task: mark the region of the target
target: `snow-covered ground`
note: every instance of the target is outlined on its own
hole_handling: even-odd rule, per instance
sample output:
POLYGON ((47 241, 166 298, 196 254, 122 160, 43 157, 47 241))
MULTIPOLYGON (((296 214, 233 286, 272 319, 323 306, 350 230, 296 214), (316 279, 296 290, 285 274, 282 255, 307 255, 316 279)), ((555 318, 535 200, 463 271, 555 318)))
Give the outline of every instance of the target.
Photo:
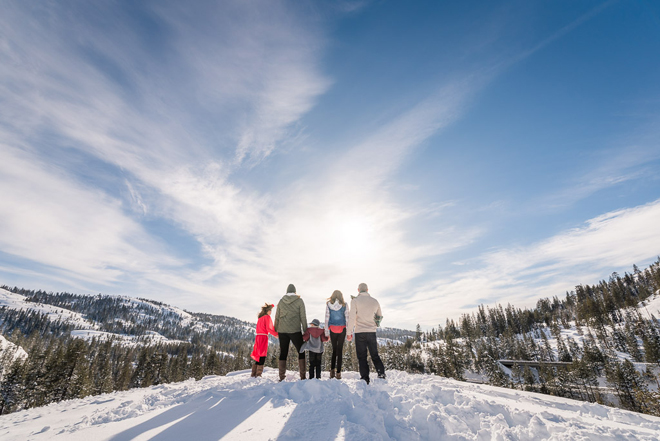
POLYGON ((18 358, 18 357, 22 358, 27 357, 27 353, 19 346, 17 346, 6 339, 0 334, 0 358, 5 352, 5 351, 13 353, 13 358, 18 358))
POLYGON ((163 305, 165 304, 158 305, 154 303, 132 298, 125 296, 110 296, 115 297, 122 299, 127 305, 131 306, 136 305, 140 305, 152 308, 158 308, 164 311, 166 311, 179 316, 181 319, 181 326, 186 326, 192 323, 193 319, 191 314, 179 308, 173 307, 169 305, 163 305))
POLYGON ((654 315, 656 319, 660 319, 660 291, 655 293, 655 294, 640 305, 640 310, 644 310, 644 307, 648 313, 654 315))
POLYGON ((286 382, 277 383, 275 370, 267 369, 262 379, 251 379, 248 372, 237 372, 224 377, 207 377, 198 382, 192 381, 115 393, 64 402, 0 417, 0 440, 112 440, 208 441, 215 440, 391 440, 657 440, 660 435, 660 418, 603 406, 514 390, 464 383, 428 375, 416 375, 390 371, 387 380, 375 379, 369 387, 352 372, 345 373, 344 380, 317 380, 293 381, 297 373, 291 372, 286 382))
MULTIPOLYGON (((113 339, 123 345, 130 346, 160 344, 186 343, 180 340, 170 339, 154 331, 147 331, 144 335, 138 336, 99 331, 99 324, 85 318, 82 314, 63 308, 47 304, 30 302, 26 301, 26 297, 0 288, 0 307, 17 310, 36 311, 47 315, 49 320, 70 323, 77 330, 71 331, 72 336, 88 340, 95 338, 101 340, 113 339)), ((143 301, 123 296, 115 296, 122 299, 128 305, 146 305, 153 308, 159 308, 181 317, 182 326, 192 323, 192 315, 180 309, 166 305, 160 306, 143 301)))
POLYGON ((24 359, 27 358, 27 354, 23 348, 12 343, 0 335, 0 380, 2 380, 5 372, 11 365, 16 359, 20 358, 24 359))
POLYGON ((0 288, 0 307, 4 306, 10 309, 21 310, 30 310, 39 312, 48 316, 49 320, 54 321, 68 322, 77 328, 86 329, 98 329, 96 324, 84 318, 81 314, 62 308, 46 304, 30 302, 26 301, 25 296, 8 291, 0 288))
POLYGON ((378 345, 388 345, 386 344, 399 345, 403 344, 405 343, 399 340, 387 338, 377 338, 377 341, 378 345))
POLYGON ((70 332, 72 336, 86 340, 96 339, 102 341, 110 340, 111 339, 125 346, 152 345, 159 344, 166 344, 187 343, 187 342, 180 340, 169 339, 162 335, 154 331, 147 331, 144 335, 140 336, 128 335, 112 333, 94 330, 83 329, 70 332))

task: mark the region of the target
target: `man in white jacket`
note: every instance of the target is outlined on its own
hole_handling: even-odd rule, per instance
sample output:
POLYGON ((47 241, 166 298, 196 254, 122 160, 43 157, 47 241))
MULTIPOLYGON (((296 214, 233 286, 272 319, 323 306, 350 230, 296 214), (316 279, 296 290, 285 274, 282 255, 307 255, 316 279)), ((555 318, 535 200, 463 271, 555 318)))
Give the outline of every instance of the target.
POLYGON ((354 338, 361 379, 369 383, 369 366, 367 360, 367 352, 369 353, 379 378, 385 378, 385 369, 381 359, 378 354, 378 348, 376 334, 376 330, 382 319, 382 312, 378 301, 370 296, 366 283, 361 283, 358 287, 358 296, 352 299, 350 308, 349 319, 347 327, 347 334, 354 338))

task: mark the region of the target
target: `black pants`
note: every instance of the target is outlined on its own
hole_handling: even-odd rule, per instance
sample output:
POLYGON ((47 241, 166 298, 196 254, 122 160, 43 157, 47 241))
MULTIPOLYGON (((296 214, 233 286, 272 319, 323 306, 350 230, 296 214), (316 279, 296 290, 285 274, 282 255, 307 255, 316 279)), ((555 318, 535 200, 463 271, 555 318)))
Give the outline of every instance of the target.
POLYGON ((299 359, 305 359, 305 352, 300 353, 300 349, 303 343, 302 332, 298 332, 294 333, 279 333, 280 353, 279 360, 285 360, 287 359, 290 343, 294 343, 293 344, 297 351, 299 359))
POLYGON ((256 365, 264 365, 265 363, 266 357, 264 356, 265 357, 260 357, 259 361, 255 362, 256 365))
POLYGON ((316 353, 309 350, 309 379, 316 377, 317 379, 321 379, 321 373, 322 353, 316 353), (315 376, 314 374, 315 371, 315 376))
POLYGON ((330 336, 332 348, 331 363, 331 370, 336 368, 336 372, 341 372, 342 364, 343 347, 346 335, 346 329, 344 328, 342 332, 338 333, 330 332, 330 336))
POLYGON ((381 359, 378 354, 378 350, 376 334, 375 332, 368 332, 366 333, 354 333, 355 340, 356 354, 358 360, 359 368, 361 379, 362 379, 369 383, 369 368, 367 358, 367 350, 370 355, 379 378, 385 378, 385 369, 381 359))

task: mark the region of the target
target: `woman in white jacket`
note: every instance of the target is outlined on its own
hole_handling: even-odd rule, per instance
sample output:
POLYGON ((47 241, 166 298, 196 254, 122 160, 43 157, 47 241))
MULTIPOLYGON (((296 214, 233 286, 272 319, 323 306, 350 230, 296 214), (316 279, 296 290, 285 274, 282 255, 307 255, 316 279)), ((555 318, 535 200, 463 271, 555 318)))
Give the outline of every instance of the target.
POLYGON ((340 290, 335 290, 326 303, 325 326, 325 334, 330 337, 332 348, 331 363, 330 378, 334 378, 341 379, 342 357, 344 343, 346 336, 346 327, 349 316, 349 308, 344 300, 343 295, 340 290))

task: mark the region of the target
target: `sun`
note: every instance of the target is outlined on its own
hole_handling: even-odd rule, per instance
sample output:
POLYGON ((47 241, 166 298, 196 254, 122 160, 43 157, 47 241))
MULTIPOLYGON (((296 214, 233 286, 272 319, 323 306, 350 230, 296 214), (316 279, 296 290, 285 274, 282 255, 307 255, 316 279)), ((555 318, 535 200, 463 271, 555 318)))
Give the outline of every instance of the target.
POLYGON ((373 228, 366 218, 355 218, 343 220, 337 224, 336 235, 336 242, 335 247, 342 258, 352 260, 352 258, 358 258, 367 254, 372 247, 373 233, 373 228))

